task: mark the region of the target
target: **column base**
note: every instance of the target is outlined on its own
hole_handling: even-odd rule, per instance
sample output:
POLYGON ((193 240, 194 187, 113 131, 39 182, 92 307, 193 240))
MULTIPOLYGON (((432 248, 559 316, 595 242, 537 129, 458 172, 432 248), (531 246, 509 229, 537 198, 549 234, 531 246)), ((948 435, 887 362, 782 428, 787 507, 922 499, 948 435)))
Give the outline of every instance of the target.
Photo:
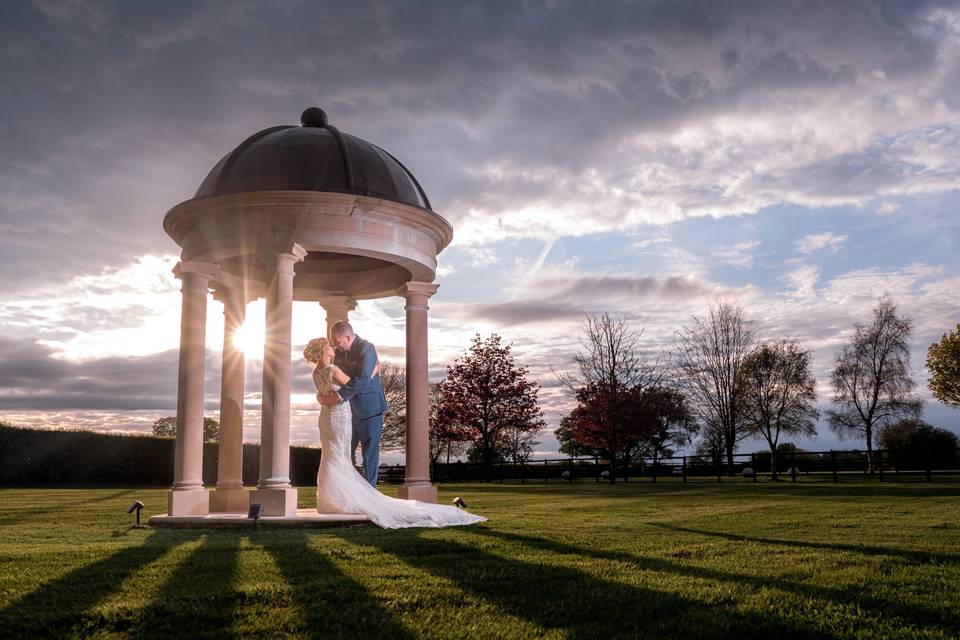
POLYGON ((258 489, 249 493, 249 504, 261 504, 263 509, 262 516, 270 516, 291 517, 296 515, 297 511, 297 489, 293 488, 287 488, 283 489, 258 489))
POLYGON ((250 501, 250 492, 242 488, 240 489, 216 489, 210 493, 209 510, 212 513, 247 513, 250 501))
POLYGON ((167 514, 170 516, 197 516, 208 515, 209 511, 209 491, 202 489, 197 490, 171 490, 168 494, 168 509, 167 514))
POLYGON ((438 501, 438 492, 437 487, 429 483, 424 484, 404 485, 398 489, 398 497, 402 499, 415 500, 428 503, 436 504, 438 501))

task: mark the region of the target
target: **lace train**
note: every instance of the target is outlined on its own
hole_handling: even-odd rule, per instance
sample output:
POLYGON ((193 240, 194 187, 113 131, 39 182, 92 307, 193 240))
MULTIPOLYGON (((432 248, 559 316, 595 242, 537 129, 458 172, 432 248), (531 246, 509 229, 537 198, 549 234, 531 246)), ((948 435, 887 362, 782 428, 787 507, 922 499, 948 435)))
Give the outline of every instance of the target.
MULTIPOLYGON (((367 482, 355 469, 350 459, 351 415, 349 403, 342 403, 333 407, 322 407, 318 424, 322 451, 321 462, 317 477, 317 511, 323 513, 365 514, 376 524, 384 528, 423 527, 441 527, 471 524, 486 521, 485 517, 472 514, 453 506, 431 504, 413 500, 394 499, 381 493, 367 482)), ((312 374, 318 391, 322 393, 339 388, 331 380, 331 366, 322 369, 318 368, 312 374)))

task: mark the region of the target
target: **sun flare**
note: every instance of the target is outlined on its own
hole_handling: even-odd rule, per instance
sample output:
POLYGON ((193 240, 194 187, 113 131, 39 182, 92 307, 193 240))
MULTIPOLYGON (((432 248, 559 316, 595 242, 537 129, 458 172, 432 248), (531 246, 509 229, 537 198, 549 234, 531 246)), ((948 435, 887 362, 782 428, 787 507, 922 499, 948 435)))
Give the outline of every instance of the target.
POLYGON ((265 337, 265 328, 262 321, 257 322, 255 318, 248 317, 247 321, 242 325, 238 329, 234 335, 234 345, 244 353, 247 358, 254 358, 258 359, 263 358, 265 337))

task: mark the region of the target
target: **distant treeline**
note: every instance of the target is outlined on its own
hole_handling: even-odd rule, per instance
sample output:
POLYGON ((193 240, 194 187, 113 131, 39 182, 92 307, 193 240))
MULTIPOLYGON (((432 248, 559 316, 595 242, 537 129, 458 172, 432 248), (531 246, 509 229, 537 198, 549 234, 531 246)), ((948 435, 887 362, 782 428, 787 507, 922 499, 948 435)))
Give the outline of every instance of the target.
MULTIPOLYGON (((56 431, 15 427, 0 423, 0 485, 9 486, 80 484, 114 484, 171 485, 173 481, 175 443, 173 439, 148 436, 112 435, 83 431, 56 431)), ((315 485, 320 456, 319 448, 291 447, 290 472, 292 483, 298 485, 315 485)), ((259 465, 259 444, 243 444, 243 482, 248 485, 256 484, 259 465)), ((204 443, 203 483, 215 485, 217 476, 218 447, 216 443, 204 443)))

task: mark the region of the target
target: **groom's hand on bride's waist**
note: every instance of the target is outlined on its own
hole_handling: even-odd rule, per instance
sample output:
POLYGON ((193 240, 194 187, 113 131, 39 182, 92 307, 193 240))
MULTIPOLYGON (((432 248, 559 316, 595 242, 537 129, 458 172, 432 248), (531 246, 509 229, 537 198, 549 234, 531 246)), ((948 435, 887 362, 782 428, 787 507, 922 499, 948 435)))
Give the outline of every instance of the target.
POLYGON ((323 394, 317 393, 317 399, 319 403, 326 406, 330 406, 338 404, 342 401, 339 395, 334 392, 323 394))

